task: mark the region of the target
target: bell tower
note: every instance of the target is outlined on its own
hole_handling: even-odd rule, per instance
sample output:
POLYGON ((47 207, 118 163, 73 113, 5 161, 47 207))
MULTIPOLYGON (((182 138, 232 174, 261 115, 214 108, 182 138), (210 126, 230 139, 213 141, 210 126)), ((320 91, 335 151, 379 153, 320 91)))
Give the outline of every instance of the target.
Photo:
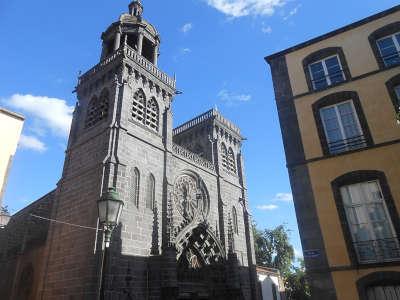
MULTIPOLYGON (((102 48, 100 62, 80 77, 75 91, 78 99, 71 128, 62 177, 57 186, 55 203, 51 218, 74 224, 79 224, 90 229, 72 230, 68 227, 51 223, 47 245, 48 256, 42 282, 41 299, 53 299, 60 296, 60 290, 69 299, 96 299, 100 283, 101 253, 99 249, 93 255, 93 248, 96 235, 95 230, 97 219, 97 201, 110 187, 114 187, 125 204, 120 220, 121 224, 114 232, 109 252, 108 263, 104 268, 106 299, 120 299, 125 292, 135 299, 145 299, 149 290, 149 276, 153 276, 151 283, 161 286, 161 269, 150 272, 148 267, 149 261, 160 259, 153 256, 161 252, 163 240, 166 231, 165 222, 166 199, 170 184, 167 179, 171 173, 172 123, 171 103, 175 92, 176 81, 158 68, 160 37, 155 27, 144 19, 142 2, 138 0, 129 4, 129 12, 123 14, 101 34, 102 48), (68 271, 60 273, 60 269, 68 271)), ((160 289, 153 288, 156 294, 160 289)))
POLYGON ((238 127, 215 110, 208 111, 174 129, 172 125, 172 102, 176 92, 176 80, 158 68, 160 36, 156 28, 143 17, 144 6, 140 0, 130 2, 128 12, 124 13, 101 34, 102 46, 100 61, 92 68, 80 76, 75 92, 78 100, 73 118, 62 176, 57 186, 51 218, 63 222, 50 224, 46 247, 47 255, 38 299, 97 299, 101 293, 104 299, 158 299, 162 300, 193 299, 256 300, 255 260, 248 209, 247 189, 245 184, 241 146, 244 140, 238 127), (112 234, 110 246, 102 265, 101 241, 95 231, 98 215, 97 202, 112 187, 124 204, 119 224, 112 234), (96 238, 99 246, 93 249, 96 238), (65 224, 79 224, 75 228, 65 224))

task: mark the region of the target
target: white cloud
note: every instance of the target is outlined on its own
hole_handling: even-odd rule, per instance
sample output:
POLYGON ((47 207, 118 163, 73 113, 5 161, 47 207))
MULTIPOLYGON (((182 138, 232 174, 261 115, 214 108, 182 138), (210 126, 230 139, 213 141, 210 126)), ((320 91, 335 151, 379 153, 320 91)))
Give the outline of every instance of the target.
POLYGON ((234 18, 246 16, 251 15, 258 15, 271 16, 275 12, 275 8, 282 6, 286 3, 286 0, 206 0, 209 5, 215 8, 221 12, 229 16, 234 18))
POLYGON ((19 144, 18 146, 22 149, 27 149, 36 151, 41 153, 46 151, 47 149, 44 143, 35 137, 33 136, 22 135, 20 137, 19 144))
POLYGON ((284 17, 283 19, 286 21, 287 20, 293 16, 297 14, 302 5, 303 4, 299 4, 295 7, 285 16, 284 17))
POLYGON ((273 204, 268 204, 270 205, 258 205, 256 208, 260 210, 269 211, 275 210, 278 209, 278 206, 273 204))
POLYGON ((277 193, 273 199, 273 201, 292 202, 293 200, 293 195, 290 193, 277 193))
POLYGON ((4 100, 5 103, 10 106, 21 111, 25 114, 33 118, 34 130, 35 131, 46 129, 50 129, 55 136, 67 137, 69 132, 72 119, 72 115, 74 108, 73 106, 68 106, 65 100, 43 96, 39 96, 15 94, 9 98, 4 100))
POLYGON ((272 27, 270 26, 265 26, 264 23, 261 29, 263 33, 267 34, 271 34, 272 32, 272 27))
POLYGON ((231 92, 225 89, 222 89, 218 94, 219 99, 224 102, 228 105, 232 105, 243 102, 247 102, 251 100, 252 96, 248 94, 239 94, 231 92))
POLYGON ((187 33, 192 30, 193 26, 192 23, 188 23, 184 24, 181 28, 181 30, 183 33, 187 33))
POLYGON ((185 55, 191 53, 191 49, 189 48, 182 48, 181 51, 182 54, 185 55))

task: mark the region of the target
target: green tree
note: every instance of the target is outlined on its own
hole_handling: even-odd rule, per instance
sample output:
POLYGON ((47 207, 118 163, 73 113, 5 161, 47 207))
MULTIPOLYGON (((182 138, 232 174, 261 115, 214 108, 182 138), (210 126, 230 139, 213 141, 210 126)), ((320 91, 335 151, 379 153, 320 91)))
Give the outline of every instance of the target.
POLYGON ((257 265, 279 269, 285 283, 286 292, 287 296, 287 300, 305 300, 310 299, 310 289, 307 283, 304 264, 304 260, 299 260, 299 266, 294 265, 294 260, 295 256, 293 247, 290 243, 289 236, 290 231, 282 224, 274 229, 266 229, 262 231, 258 229, 254 223, 253 226, 253 232, 254 238, 256 259, 257 265))
POLYGON ((310 287, 307 282, 306 277, 304 264, 304 260, 299 259, 299 266, 293 266, 291 272, 287 274, 285 278, 284 277, 285 282, 286 294, 288 300, 306 300, 311 299, 310 287))
POLYGON ((275 268, 280 270, 282 274, 289 272, 294 259, 294 250, 292 246, 289 241, 289 231, 284 225, 280 225, 274 229, 266 229, 263 231, 258 230, 255 225, 253 229, 255 244, 256 260, 258 265, 262 266, 267 267, 275 268))

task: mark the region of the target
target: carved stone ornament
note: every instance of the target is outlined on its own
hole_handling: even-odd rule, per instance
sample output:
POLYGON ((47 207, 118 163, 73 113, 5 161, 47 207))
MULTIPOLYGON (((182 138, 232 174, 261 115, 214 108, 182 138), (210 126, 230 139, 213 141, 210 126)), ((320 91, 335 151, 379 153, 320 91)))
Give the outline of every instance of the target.
POLYGON ((197 220, 206 220, 209 210, 209 197, 202 180, 191 174, 184 174, 179 176, 175 182, 174 189, 174 193, 173 193, 175 204, 179 213, 188 221, 197 220))

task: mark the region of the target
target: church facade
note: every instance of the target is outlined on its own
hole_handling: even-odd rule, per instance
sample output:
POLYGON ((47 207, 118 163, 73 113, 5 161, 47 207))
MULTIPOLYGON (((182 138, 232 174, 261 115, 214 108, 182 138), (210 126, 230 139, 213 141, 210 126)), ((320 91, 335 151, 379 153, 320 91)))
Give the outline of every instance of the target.
POLYGON ((80 77, 76 91, 78 100, 73 118, 62 177, 55 190, 15 215, 0 236, 2 240, 0 287, 8 299, 98 299, 100 285, 101 249, 92 250, 96 237, 97 209, 97 201, 110 187, 114 187, 124 204, 119 226, 114 231, 104 267, 104 299, 258 299, 254 249, 241 145, 243 141, 239 128, 215 110, 211 110, 173 129, 172 101, 176 93, 176 81, 157 67, 160 39, 157 30, 142 17, 143 9, 141 1, 133 1, 129 6, 129 13, 125 13, 102 34, 103 48, 100 63, 80 77), (31 215, 46 217, 71 224, 78 224, 88 228, 76 227, 36 218, 31 215))

